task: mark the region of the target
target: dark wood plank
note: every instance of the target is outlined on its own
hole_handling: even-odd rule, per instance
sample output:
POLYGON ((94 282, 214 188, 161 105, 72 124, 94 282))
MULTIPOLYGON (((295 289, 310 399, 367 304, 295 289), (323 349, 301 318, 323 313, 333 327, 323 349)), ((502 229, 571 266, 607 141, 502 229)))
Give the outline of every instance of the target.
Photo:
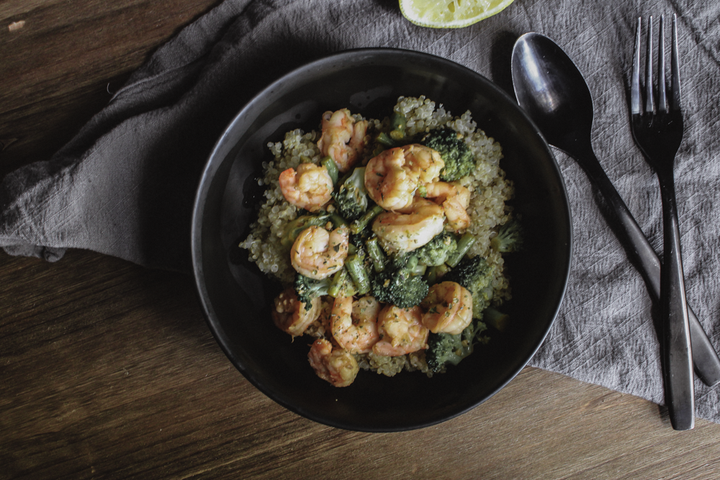
POLYGON ((24 1, 14 0, 0 3, 0 50, 3 54, 0 68, 3 90, 0 102, 0 177, 19 166, 32 161, 47 159, 64 144, 98 111, 109 101, 112 93, 119 89, 132 71, 139 67, 149 54, 193 19, 217 4, 219 0, 166 0, 159 2, 148 0, 123 0, 108 2, 93 0, 72 0, 24 1), (23 27, 10 32, 9 25, 24 21, 23 27), (42 143, 37 144, 37 131, 45 132, 42 143))
POLYGON ((192 280, 184 275, 144 270, 123 261, 77 250, 55 265, 32 259, 1 257, 3 319, 0 327, 3 393, 0 397, 0 462, 20 477, 55 478, 174 478, 196 475, 218 478, 302 478, 291 473, 314 470, 322 478, 332 478, 342 471, 349 478, 377 477, 400 478, 411 471, 422 477, 444 476, 449 468, 460 478, 521 478, 531 472, 549 478, 631 478, 666 477, 682 471, 707 479, 719 465, 720 439, 717 426, 701 420, 693 432, 675 433, 658 407, 639 399, 529 367, 494 398, 468 413, 443 424, 418 431, 377 435, 339 430, 312 423, 276 405, 250 385, 227 361, 206 327, 194 295, 192 280))

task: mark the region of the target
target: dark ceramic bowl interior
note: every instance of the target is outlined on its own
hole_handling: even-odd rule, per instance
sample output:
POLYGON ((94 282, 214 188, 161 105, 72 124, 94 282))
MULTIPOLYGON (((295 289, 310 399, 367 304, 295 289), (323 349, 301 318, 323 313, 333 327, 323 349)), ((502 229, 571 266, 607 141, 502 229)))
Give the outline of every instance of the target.
POLYGON ((391 49, 365 49, 339 53, 303 66, 270 85, 243 108, 216 144, 205 169, 197 192, 192 227, 192 259, 198 292, 210 328, 229 359, 252 384, 281 405, 312 420, 340 428, 364 431, 401 431, 433 425, 470 410, 491 397, 519 373, 540 346, 556 316, 565 291, 571 258, 571 220, 565 189, 556 161, 537 128, 507 94, 481 75, 445 59, 421 53, 391 49), (516 185, 516 197, 511 203, 522 216, 526 234, 526 250, 506 257, 514 298, 502 308, 512 316, 508 330, 491 334, 492 341, 445 374, 429 378, 418 372, 404 372, 392 378, 362 371, 350 387, 336 388, 317 377, 306 360, 310 339, 291 338, 273 325, 269 312, 277 287, 243 258, 236 246, 255 214, 254 206, 259 200, 255 179, 262 161, 272 159, 265 144, 281 140, 288 129, 317 129, 322 112, 347 107, 368 117, 381 118, 387 115, 399 96, 422 96, 433 99, 457 116, 469 109, 479 127, 502 144, 504 155, 501 165, 516 185))

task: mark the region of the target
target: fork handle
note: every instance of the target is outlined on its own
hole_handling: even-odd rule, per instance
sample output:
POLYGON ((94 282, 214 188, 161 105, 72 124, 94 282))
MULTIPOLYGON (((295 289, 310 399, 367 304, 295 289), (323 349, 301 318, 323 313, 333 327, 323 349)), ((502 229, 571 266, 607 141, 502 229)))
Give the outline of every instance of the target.
MULTIPOLYGON (((591 149, 585 149, 581 151, 568 153, 576 159, 608 205, 621 229, 616 233, 632 258, 637 268, 643 275, 655 300, 659 300, 661 293, 661 261, 642 231, 617 191, 605 173, 591 149)), ((694 312, 688 307, 692 349, 692 354, 696 373, 702 382, 711 387, 720 383, 720 359, 694 312)))
POLYGON ((666 400, 673 428, 677 430, 688 430, 694 428, 694 388, 688 311, 685 292, 679 229, 674 187, 671 170, 660 178, 663 209, 664 243, 664 257, 661 276, 661 308, 664 331, 663 335, 664 351, 663 357, 666 392, 666 400))

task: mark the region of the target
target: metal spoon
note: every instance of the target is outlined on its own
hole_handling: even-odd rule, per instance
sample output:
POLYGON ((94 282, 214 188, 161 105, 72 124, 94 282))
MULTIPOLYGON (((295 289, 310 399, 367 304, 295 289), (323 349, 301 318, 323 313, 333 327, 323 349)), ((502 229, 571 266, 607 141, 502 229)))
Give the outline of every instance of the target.
MULTIPOLYGON (((538 33, 531 32, 520 36, 513 47, 511 64, 513 85, 518 103, 529 115, 537 125, 549 144, 565 152, 576 160, 602 195, 620 228, 616 233, 648 284, 656 300, 660 297, 660 283, 661 265, 659 257, 653 249, 625 204, 603 170, 592 149, 591 134, 594 107, 591 94, 583 75, 563 50, 549 38, 538 33)), ((689 309, 692 354, 696 373, 707 386, 713 386, 720 382, 720 359, 694 313, 689 309)))

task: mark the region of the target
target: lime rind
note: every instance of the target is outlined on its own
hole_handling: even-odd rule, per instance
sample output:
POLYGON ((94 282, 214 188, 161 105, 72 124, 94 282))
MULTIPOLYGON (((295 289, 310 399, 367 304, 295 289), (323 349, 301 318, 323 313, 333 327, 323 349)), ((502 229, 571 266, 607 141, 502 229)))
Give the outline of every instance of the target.
POLYGON ((427 8, 422 11, 417 7, 417 0, 399 0, 400 10, 404 17, 412 23, 421 27, 434 28, 464 28, 497 14, 509 6, 514 0, 502 0, 498 1, 488 0, 462 0, 462 2, 452 1, 443 1, 448 8, 440 9, 427 8))

